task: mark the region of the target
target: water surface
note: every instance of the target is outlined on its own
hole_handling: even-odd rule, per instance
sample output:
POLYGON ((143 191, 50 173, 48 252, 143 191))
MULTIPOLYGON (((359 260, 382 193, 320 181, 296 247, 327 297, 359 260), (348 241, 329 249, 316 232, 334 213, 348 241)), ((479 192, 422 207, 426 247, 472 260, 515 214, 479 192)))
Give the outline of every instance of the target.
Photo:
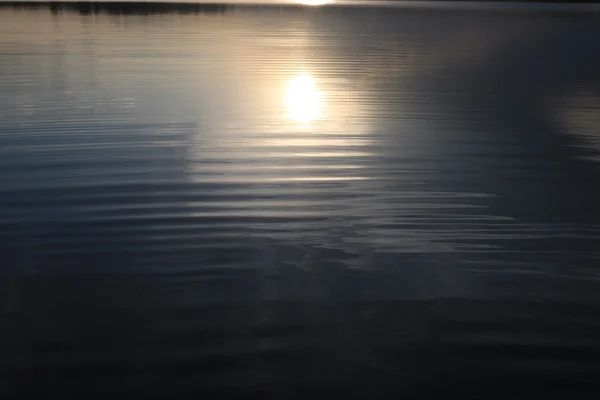
POLYGON ((475 398, 577 398, 597 392, 600 281, 600 13, 513 9, 221 7, 197 10, 88 9, 83 4, 69 9, 0 7, 0 333, 3 345, 1 390, 7 395, 35 396, 104 394, 243 397, 283 399, 316 397, 422 398, 453 393, 475 398))

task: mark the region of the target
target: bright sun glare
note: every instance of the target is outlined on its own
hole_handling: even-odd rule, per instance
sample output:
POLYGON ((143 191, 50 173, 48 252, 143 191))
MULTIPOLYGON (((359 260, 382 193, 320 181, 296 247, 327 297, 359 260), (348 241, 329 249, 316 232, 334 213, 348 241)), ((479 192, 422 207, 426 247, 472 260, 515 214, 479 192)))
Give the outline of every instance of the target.
POLYGON ((296 0, 297 2, 301 4, 315 6, 328 4, 333 2, 333 0, 296 0))
POLYGON ((287 98, 287 104, 290 118, 303 123, 309 122, 317 118, 319 110, 321 106, 321 96, 315 82, 314 78, 308 75, 301 75, 291 78, 288 85, 287 98))

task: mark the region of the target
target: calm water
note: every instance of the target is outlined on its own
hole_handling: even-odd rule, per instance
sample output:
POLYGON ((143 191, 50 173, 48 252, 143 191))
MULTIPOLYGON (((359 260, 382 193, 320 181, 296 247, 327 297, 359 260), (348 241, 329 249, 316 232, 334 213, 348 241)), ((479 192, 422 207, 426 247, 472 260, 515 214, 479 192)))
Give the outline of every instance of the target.
POLYGON ((75 397, 97 394, 157 395, 276 399, 329 398, 438 398, 459 394, 465 398, 592 398, 600 389, 600 92, 600 13, 542 11, 381 8, 219 8, 190 13, 101 10, 1 9, 0 16, 0 336, 2 344, 0 394, 75 397))

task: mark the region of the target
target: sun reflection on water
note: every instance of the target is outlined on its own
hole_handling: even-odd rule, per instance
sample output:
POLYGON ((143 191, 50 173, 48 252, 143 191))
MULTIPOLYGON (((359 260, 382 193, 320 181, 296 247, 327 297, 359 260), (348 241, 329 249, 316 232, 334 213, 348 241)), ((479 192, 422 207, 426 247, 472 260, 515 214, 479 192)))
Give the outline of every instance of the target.
POLYGON ((316 80, 310 75, 304 74, 292 77, 288 83, 286 98, 286 102, 288 110, 288 116, 292 119, 304 123, 310 122, 318 118, 322 107, 321 94, 316 84, 316 80))
POLYGON ((331 0, 297 0, 296 2, 304 5, 315 6, 324 5, 329 4, 334 2, 331 0))

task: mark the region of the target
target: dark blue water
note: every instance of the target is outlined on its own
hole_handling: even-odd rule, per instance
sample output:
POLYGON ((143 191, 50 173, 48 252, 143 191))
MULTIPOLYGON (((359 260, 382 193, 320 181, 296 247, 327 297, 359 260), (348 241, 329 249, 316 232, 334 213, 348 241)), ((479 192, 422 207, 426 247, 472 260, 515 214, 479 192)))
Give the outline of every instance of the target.
POLYGON ((451 398, 562 399, 595 398, 600 391, 600 85, 600 13, 506 8, 234 8, 151 10, 116 7, 92 10, 81 4, 68 9, 0 7, 0 392, 3 396, 72 397, 99 395, 277 399, 330 398, 451 398))

